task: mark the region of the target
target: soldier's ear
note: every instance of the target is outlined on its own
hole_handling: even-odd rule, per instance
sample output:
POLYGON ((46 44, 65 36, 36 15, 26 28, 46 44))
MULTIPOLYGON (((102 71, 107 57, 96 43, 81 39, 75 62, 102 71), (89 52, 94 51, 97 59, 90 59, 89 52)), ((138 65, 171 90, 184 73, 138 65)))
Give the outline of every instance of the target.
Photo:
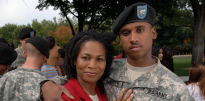
POLYGON ((24 57, 26 58, 27 56, 26 52, 27 51, 23 50, 24 57))
POLYGON ((157 34, 156 29, 154 26, 151 30, 153 40, 154 39, 156 39, 157 38, 157 34))

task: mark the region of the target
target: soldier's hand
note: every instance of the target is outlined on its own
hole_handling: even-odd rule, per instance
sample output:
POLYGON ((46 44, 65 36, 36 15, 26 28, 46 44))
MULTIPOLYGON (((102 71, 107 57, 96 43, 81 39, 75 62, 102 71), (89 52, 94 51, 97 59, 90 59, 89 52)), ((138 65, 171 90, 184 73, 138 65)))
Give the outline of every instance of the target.
MULTIPOLYGON (((125 95, 126 96, 123 96, 125 91, 125 89, 123 88, 120 93, 118 97, 118 100, 117 101, 131 101, 133 99, 134 95, 132 94, 132 90, 131 89, 129 90, 128 91, 125 95)), ((116 97, 115 99, 113 96, 113 101, 116 101, 116 97)))
POLYGON ((71 95, 71 93, 66 89, 67 88, 61 85, 58 85, 52 82, 53 81, 48 81, 43 84, 42 89, 43 97, 45 101, 63 101, 62 97, 61 96, 62 93, 64 93, 68 98, 73 99, 75 98, 71 95))

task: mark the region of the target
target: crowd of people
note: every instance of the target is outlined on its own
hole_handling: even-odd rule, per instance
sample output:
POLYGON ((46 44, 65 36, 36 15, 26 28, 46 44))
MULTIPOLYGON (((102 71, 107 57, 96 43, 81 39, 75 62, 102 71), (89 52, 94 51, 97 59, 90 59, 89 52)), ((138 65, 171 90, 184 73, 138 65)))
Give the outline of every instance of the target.
POLYGON ((153 40, 157 39, 157 33, 154 25, 156 18, 156 12, 151 6, 143 2, 139 2, 127 7, 118 17, 113 24, 112 29, 113 32, 105 32, 101 34, 93 30, 81 31, 72 38, 67 45, 66 49, 62 49, 55 44, 55 40, 51 35, 45 39, 36 35, 36 31, 30 27, 23 28, 19 34, 19 40, 21 45, 13 51, 11 43, 10 45, 5 42, 0 42, 0 101, 34 101, 38 100, 55 101, 126 101, 195 101, 205 101, 205 85, 204 81, 205 77, 205 67, 201 64, 194 64, 190 66, 189 82, 187 86, 174 72, 173 67, 173 51, 168 47, 152 46, 153 40), (114 40, 116 39, 117 35, 119 36, 120 44, 125 52, 116 58, 113 57, 114 50, 113 45, 116 44, 114 40))

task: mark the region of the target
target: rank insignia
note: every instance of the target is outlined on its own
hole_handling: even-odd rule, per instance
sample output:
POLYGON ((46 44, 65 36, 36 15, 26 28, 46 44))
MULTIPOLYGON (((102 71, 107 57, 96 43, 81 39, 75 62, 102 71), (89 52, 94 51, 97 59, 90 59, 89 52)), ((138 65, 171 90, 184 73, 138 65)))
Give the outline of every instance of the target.
POLYGON ((31 37, 35 36, 34 35, 34 31, 31 31, 30 34, 31 37))
POLYGON ((147 13, 147 5, 140 5, 142 6, 137 6, 137 17, 140 19, 144 19, 146 17, 147 13))

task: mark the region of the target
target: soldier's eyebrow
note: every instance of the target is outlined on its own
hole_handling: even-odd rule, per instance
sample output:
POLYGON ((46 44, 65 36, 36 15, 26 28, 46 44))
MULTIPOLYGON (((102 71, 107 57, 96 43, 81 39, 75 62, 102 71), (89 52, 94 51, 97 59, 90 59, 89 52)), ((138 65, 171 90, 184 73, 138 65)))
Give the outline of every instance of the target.
POLYGON ((140 25, 139 26, 135 26, 135 28, 139 28, 144 27, 146 26, 140 25))
POLYGON ((121 32, 121 33, 128 30, 129 29, 125 28, 119 31, 121 32))

